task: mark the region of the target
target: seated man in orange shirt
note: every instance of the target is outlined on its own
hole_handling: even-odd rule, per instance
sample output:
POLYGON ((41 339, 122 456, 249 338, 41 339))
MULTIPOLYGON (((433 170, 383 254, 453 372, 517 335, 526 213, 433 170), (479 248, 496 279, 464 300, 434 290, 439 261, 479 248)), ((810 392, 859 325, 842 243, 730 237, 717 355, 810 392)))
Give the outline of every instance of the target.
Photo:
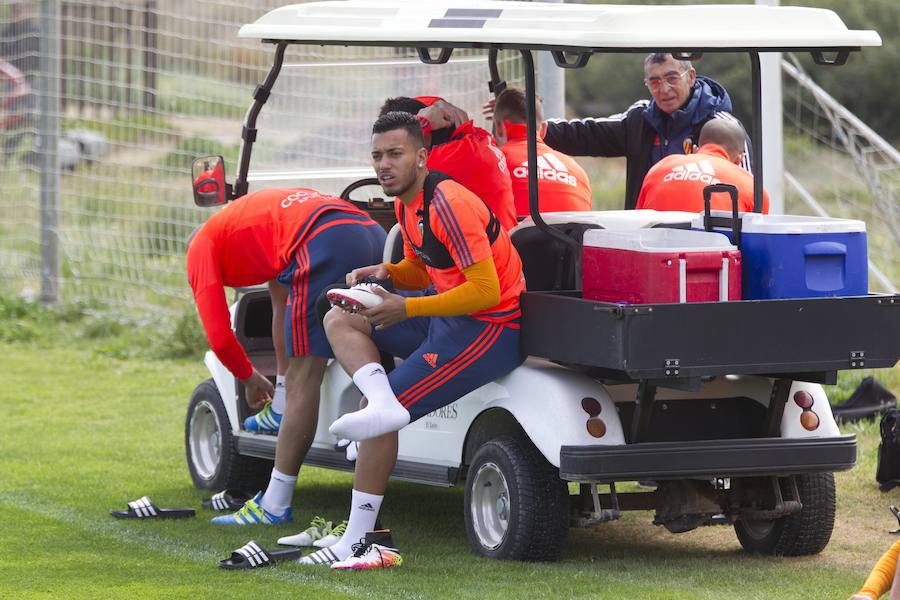
MULTIPOLYGON (((708 185, 721 183, 734 185, 738 190, 739 212, 752 212, 754 207, 753 192, 753 176, 740 166, 744 150, 746 135, 741 126, 735 122, 723 119, 714 119, 707 122, 701 130, 699 140, 700 146, 693 154, 667 156, 652 167, 645 177, 636 208, 645 209, 697 212, 704 210, 703 189, 708 185)), ((716 210, 731 210, 731 202, 727 195, 717 194, 711 198, 711 209, 716 210)), ((763 190, 762 213, 769 213, 768 193, 763 190)))
POLYGON ((339 543, 302 558, 301 564, 363 569, 397 566, 402 560, 396 550, 373 542, 370 549, 365 544, 386 532, 372 532, 397 455, 399 429, 515 369, 525 360, 519 348, 520 318, 519 295, 525 290, 521 261, 507 234, 481 199, 455 181, 426 167, 428 154, 419 121, 408 112, 394 111, 381 116, 373 126, 372 159, 376 174, 385 192, 399 199, 394 203, 404 242, 404 258, 397 264, 378 264, 352 270, 346 277, 350 286, 369 278, 390 279, 397 289, 424 289, 433 284, 437 294, 421 297, 404 297, 375 286, 371 293, 381 301, 355 315, 335 308, 327 313, 324 326, 336 357, 367 400, 364 409, 343 415, 330 426, 332 434, 360 442, 348 526, 339 543), (379 348, 405 360, 388 374, 379 361, 379 348))
POLYGON ((404 111, 420 117, 428 151, 427 168, 445 173, 484 201, 506 231, 513 228, 517 223, 511 184, 505 156, 495 145, 489 132, 474 125, 465 112, 440 98, 432 96, 420 96, 415 98, 399 97, 387 99, 381 108, 380 116, 392 111, 404 111))
MULTIPOLYGON (((516 212, 519 217, 530 215, 528 179, 526 98, 522 89, 509 87, 497 97, 493 114, 496 139, 507 160, 507 165, 511 175, 516 212)), ((592 193, 589 179, 586 173, 574 159, 547 146, 539 134, 537 138, 538 189, 540 212, 589 211, 592 207, 592 193)), ((539 100, 536 105, 536 118, 538 123, 544 122, 542 105, 539 100)))

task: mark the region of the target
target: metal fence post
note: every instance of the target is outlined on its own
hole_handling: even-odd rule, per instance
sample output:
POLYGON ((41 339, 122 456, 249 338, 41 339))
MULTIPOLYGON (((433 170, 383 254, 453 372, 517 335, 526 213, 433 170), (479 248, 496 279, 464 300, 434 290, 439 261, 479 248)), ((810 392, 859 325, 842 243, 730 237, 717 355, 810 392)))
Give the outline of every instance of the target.
POLYGON ((60 110, 59 93, 60 80, 59 39, 59 26, 60 4, 54 0, 41 0, 41 21, 39 95, 39 121, 38 126, 40 166, 40 208, 41 270, 41 301, 45 303, 55 303, 59 301, 59 239, 58 235, 59 207, 59 173, 58 150, 60 110))

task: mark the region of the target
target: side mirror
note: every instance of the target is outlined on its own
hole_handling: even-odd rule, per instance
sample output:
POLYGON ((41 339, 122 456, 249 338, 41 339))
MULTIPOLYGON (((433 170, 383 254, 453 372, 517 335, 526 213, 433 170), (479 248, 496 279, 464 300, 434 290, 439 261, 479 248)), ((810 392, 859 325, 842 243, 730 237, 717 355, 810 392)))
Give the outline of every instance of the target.
POLYGON ((208 156, 194 159, 192 166, 193 193, 195 205, 202 207, 207 207, 224 205, 230 198, 230 187, 225 181, 224 158, 220 156, 208 156))

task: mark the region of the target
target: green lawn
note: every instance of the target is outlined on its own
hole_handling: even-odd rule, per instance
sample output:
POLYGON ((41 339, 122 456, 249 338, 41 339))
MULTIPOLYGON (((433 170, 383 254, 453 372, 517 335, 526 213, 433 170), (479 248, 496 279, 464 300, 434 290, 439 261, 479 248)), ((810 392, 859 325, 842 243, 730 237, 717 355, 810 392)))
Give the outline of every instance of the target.
POLYGON ((6 425, 0 440, 0 598, 256 598, 285 597, 346 598, 724 598, 844 598, 854 591, 882 551, 894 540, 885 532, 896 525, 885 508, 898 499, 898 491, 880 495, 873 480, 878 430, 872 425, 851 428, 860 435, 860 464, 851 472, 838 474, 838 523, 831 543, 822 555, 796 559, 757 557, 742 553, 731 527, 706 528, 677 536, 651 524, 651 513, 629 513, 620 522, 572 531, 561 561, 553 564, 510 563, 477 558, 468 551, 463 530, 462 492, 393 482, 382 516, 404 553, 405 566, 392 572, 344 573, 289 564, 248 572, 224 572, 215 563, 251 537, 272 548, 278 536, 296 532, 315 514, 343 519, 349 498, 350 475, 314 469, 302 470, 295 502, 298 525, 267 529, 213 528, 199 502, 207 495, 191 486, 183 453, 183 417, 191 389, 207 376, 200 361, 126 361, 100 356, 95 342, 62 333, 22 344, 0 343, 0 401, 6 425), (160 505, 198 507, 197 519, 168 522, 132 522, 113 520, 107 512, 147 493, 160 505))

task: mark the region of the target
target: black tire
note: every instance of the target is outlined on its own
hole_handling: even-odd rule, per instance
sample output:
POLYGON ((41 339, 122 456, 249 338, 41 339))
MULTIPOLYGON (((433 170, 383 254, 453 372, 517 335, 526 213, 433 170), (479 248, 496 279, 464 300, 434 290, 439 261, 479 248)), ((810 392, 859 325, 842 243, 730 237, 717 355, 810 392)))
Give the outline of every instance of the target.
POLYGON ((569 516, 569 497, 567 484, 559 478, 558 472, 529 441, 510 436, 501 436, 488 441, 477 450, 468 471, 465 493, 465 524, 470 547, 477 555, 506 560, 553 561, 559 557, 568 532, 569 516), (498 502, 490 503, 492 490, 498 490, 502 493, 504 482, 507 498, 498 502))
POLYGON ((185 446, 187 463, 194 485, 199 488, 212 490, 237 489, 252 492, 265 488, 273 465, 272 461, 239 455, 225 407, 214 381, 210 379, 199 384, 192 393, 185 421, 185 446))
MULTIPOLYGON (((819 473, 796 476, 802 508, 798 513, 770 521, 737 521, 734 526, 738 539, 745 550, 759 554, 793 556, 813 555, 821 552, 828 544, 834 527, 836 498, 835 485, 833 473, 819 473)), ((782 492, 787 493, 786 483, 782 481, 782 492)))

